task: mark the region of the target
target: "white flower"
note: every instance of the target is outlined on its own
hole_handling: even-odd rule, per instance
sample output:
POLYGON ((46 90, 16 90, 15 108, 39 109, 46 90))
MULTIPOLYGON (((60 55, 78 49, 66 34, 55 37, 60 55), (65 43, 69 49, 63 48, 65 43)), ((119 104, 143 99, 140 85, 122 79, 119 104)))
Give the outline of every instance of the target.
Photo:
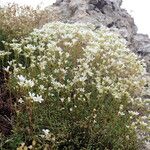
POLYGON ((73 108, 68 109, 70 110, 71 113, 73 110, 73 108))
POLYGON ((33 87, 34 86, 34 82, 31 80, 26 80, 26 85, 30 87, 33 87))
POLYGON ((44 129, 42 130, 46 136, 49 134, 50 130, 48 129, 44 129))
POLYGON ((38 93, 36 97, 35 94, 36 93, 30 93, 29 91, 29 96, 34 102, 38 102, 41 103, 43 101, 45 100, 41 97, 43 96, 39 96, 38 93))
POLYGON ((119 109, 122 110, 123 110, 123 105, 120 105, 119 109))
POLYGON ((61 102, 64 102, 65 99, 64 98, 60 98, 61 102))
POLYGON ((0 51, 0 56, 3 56, 11 54, 11 52, 0 51))
POLYGON ((146 116, 142 116, 141 119, 145 120, 145 119, 149 118, 146 116))
POLYGON ((45 90, 45 87, 42 85, 39 86, 40 90, 45 90))
POLYGON ((140 114, 138 112, 130 111, 129 110, 129 114, 136 116, 140 114))
POLYGON ((148 124, 143 121, 139 123, 143 126, 147 126, 148 124))
POLYGON ((7 72, 9 72, 10 66, 7 66, 7 67, 3 69, 7 72))
POLYGON ((69 96, 68 98, 68 102, 71 102, 71 98, 69 96))
POLYGON ((19 75, 17 76, 20 82, 25 82, 26 78, 24 77, 25 76, 19 75))
POLYGON ((21 98, 17 101, 20 103, 24 103, 23 99, 21 98))
POLYGON ((41 137, 46 139, 47 140, 51 141, 55 141, 55 137, 52 133, 51 134, 49 129, 48 129, 44 129, 42 130, 44 133, 44 135, 41 135, 41 137))
POLYGON ((31 80, 27 80, 24 76, 20 75, 17 76, 19 80, 18 84, 21 86, 26 87, 33 87, 34 86, 34 82, 30 79, 31 80))
POLYGON ((120 112, 119 110, 118 114, 122 116, 126 115, 125 114, 124 112, 120 112))

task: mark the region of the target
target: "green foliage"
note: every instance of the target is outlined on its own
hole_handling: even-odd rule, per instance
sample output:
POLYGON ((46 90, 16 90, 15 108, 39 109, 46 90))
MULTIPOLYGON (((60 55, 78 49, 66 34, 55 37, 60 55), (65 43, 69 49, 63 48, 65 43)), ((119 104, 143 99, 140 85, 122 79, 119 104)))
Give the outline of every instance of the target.
MULTIPOLYGON (((141 62, 136 55, 126 48, 125 41, 104 27, 94 32, 95 27, 93 25, 77 24, 66 24, 58 22, 47 24, 40 30, 35 29, 28 37, 23 39, 19 42, 15 41, 8 45, 12 48, 15 60, 8 62, 13 69, 13 73, 9 82, 9 86, 16 94, 17 99, 16 106, 16 116, 13 128, 12 140, 18 144, 18 139, 21 145, 18 145, 18 150, 22 150, 28 147, 35 149, 81 150, 137 150, 139 146, 137 132, 143 133, 147 132, 148 123, 143 124, 143 115, 145 118, 144 101, 140 100, 141 93, 144 86, 144 79, 143 77, 144 69, 141 62), (23 56, 21 60, 20 56, 23 56)), ((10 145, 11 141, 6 144, 10 145)))
POLYGON ((9 4, 9 5, 4 7, 0 9, 0 18, 1 16, 0 25, 0 31, 2 31, 4 35, 5 36, 7 41, 11 41, 13 39, 20 39, 24 36, 27 36, 34 28, 38 28, 43 23, 41 22, 44 18, 46 23, 47 19, 47 11, 45 10, 40 10, 39 8, 35 9, 29 6, 20 6, 16 4, 9 4))
MULTIPOLYGON (((6 6, 1 8, 0 9, 0 48, 0 52, 3 52, 10 51, 10 47, 5 47, 3 41, 8 42, 10 42, 15 39, 20 40, 31 32, 32 32, 34 28, 37 28, 43 24, 47 22, 48 18, 48 12, 45 10, 40 10, 39 8, 35 9, 32 8, 28 6, 20 6, 16 4, 10 4, 6 6)), ((8 61, 12 60, 14 56, 12 55, 8 55, 6 54, 4 58, 4 60, 0 55, 0 69, 8 66, 8 61)))

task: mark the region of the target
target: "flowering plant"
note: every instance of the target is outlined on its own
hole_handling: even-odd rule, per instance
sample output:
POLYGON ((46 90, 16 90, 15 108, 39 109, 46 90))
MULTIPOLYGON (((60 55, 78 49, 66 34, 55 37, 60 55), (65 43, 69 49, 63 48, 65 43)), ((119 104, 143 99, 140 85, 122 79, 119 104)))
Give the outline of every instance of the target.
POLYGON ((95 31, 95 26, 90 24, 82 24, 78 23, 72 24, 66 24, 58 22, 55 22, 44 25, 42 29, 36 29, 26 38, 22 39, 19 43, 15 41, 10 44, 15 54, 15 59, 9 62, 13 68, 13 73, 9 82, 10 87, 18 94, 18 106, 16 109, 17 114, 16 121, 14 125, 14 131, 19 134, 23 135, 21 139, 24 143, 27 135, 39 141, 45 140, 43 147, 48 146, 55 149, 114 149, 135 149, 138 147, 136 130, 141 132, 141 129, 147 129, 148 123, 142 124, 144 115, 147 118, 144 113, 144 101, 139 100, 145 83, 143 76, 145 72, 142 61, 138 60, 138 57, 125 46, 125 41, 115 34, 109 31, 109 29, 103 27, 95 31), (40 136, 42 131, 48 131, 46 136, 40 136), (24 56, 22 61, 20 55, 24 56), (53 135, 51 140, 49 135, 53 135), (23 110, 27 112, 25 114, 23 110))

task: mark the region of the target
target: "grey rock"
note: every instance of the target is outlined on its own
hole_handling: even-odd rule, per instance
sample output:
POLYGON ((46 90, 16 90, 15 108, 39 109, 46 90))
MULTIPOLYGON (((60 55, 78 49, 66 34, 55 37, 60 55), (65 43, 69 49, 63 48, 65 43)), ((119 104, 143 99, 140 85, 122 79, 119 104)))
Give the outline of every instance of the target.
POLYGON ((140 34, 136 34, 133 38, 132 42, 133 48, 134 48, 136 52, 141 52, 142 54, 143 55, 150 54, 150 40, 148 36, 149 35, 140 34))
POLYGON ((137 28, 132 17, 128 14, 126 10, 121 9, 120 6, 122 2, 122 0, 57 0, 55 4, 54 3, 54 7, 58 7, 58 9, 59 13, 61 9, 61 11, 60 15, 62 16, 62 20, 60 21, 69 22, 81 22, 85 23, 89 22, 94 24, 97 26, 101 25, 102 24, 110 28, 118 28, 116 29, 120 31, 120 34, 129 41, 131 40, 134 34, 136 34, 137 30, 137 28))
POLYGON ((150 40, 148 36, 148 35, 141 34, 138 34, 134 35, 132 40, 131 41, 132 44, 130 48, 136 53, 141 56, 142 59, 144 59, 147 66, 147 72, 149 72, 150 74, 150 40))
POLYGON ((118 6, 120 7, 122 3, 122 0, 109 0, 118 6))

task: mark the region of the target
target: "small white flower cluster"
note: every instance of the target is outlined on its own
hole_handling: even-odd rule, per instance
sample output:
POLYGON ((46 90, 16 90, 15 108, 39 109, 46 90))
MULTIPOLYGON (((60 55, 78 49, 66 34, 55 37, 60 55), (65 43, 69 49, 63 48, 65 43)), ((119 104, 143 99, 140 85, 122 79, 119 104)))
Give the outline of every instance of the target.
POLYGON ((40 103, 44 101, 44 100, 41 95, 36 94, 38 95, 36 97, 35 93, 30 93, 29 91, 29 97, 35 102, 39 102, 40 103))
POLYGON ((5 57, 3 56, 11 54, 11 52, 1 51, 0 49, 0 57, 5 57))
POLYGON ((55 140, 55 138, 53 134, 49 132, 51 131, 48 129, 44 129, 42 130, 44 134, 40 135, 41 137, 46 139, 46 140, 54 142, 55 140))
POLYGON ((18 84, 22 87, 33 87, 34 86, 34 82, 30 79, 31 80, 27 80, 23 75, 19 75, 17 76, 19 81, 18 80, 18 84))

